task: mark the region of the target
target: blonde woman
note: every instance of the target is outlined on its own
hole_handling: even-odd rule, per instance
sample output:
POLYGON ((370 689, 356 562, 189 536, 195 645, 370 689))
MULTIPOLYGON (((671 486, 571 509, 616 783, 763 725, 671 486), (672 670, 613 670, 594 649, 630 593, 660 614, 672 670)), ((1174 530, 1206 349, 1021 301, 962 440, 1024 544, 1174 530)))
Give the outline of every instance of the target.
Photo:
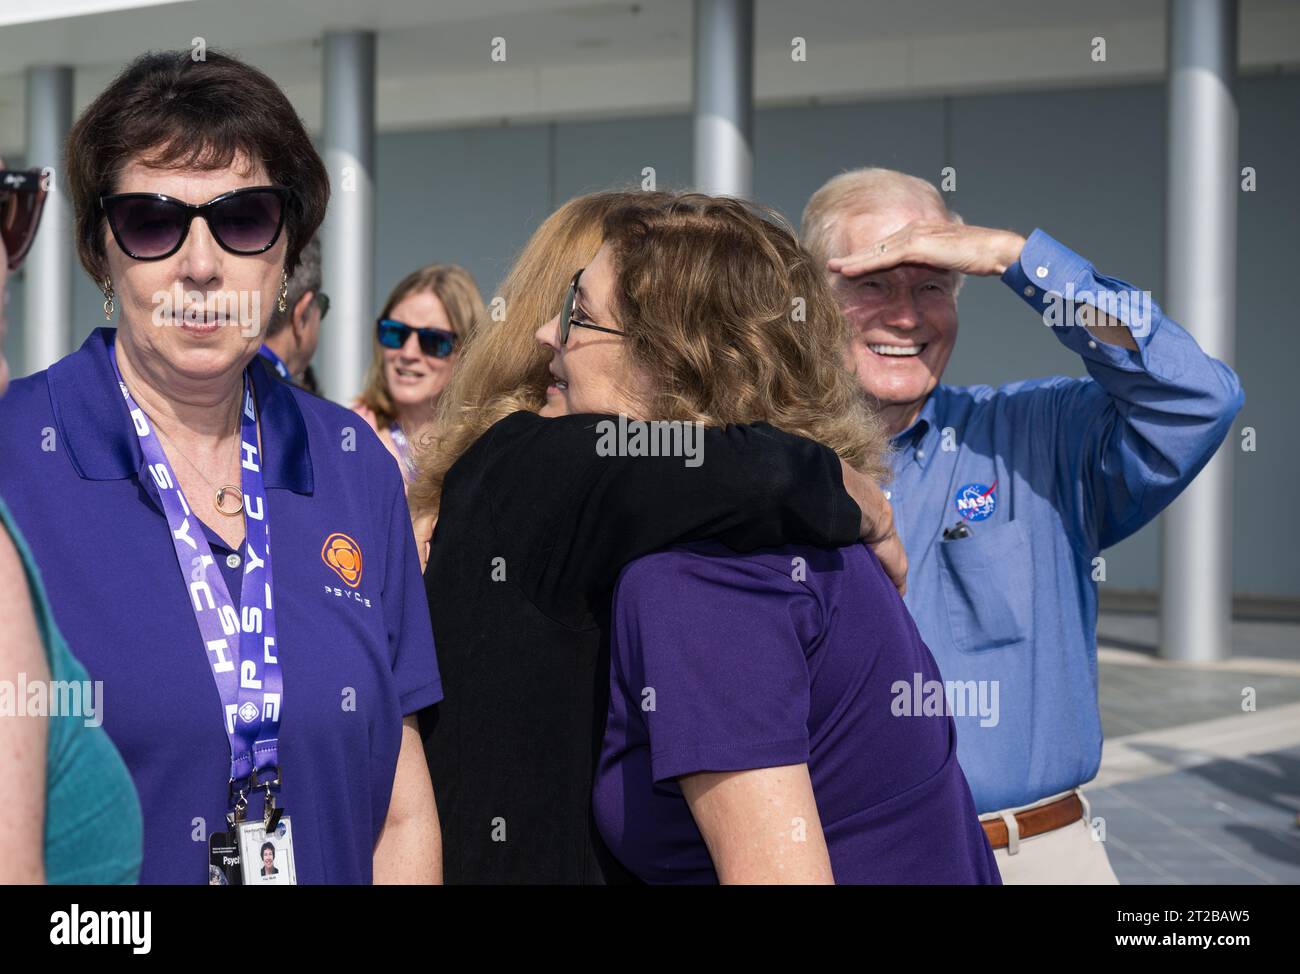
MULTIPOLYGON (((690 455, 625 456, 602 450, 600 426, 618 417, 584 414, 545 419, 558 380, 548 367, 551 354, 533 339, 537 327, 560 312, 570 281, 599 250, 606 216, 631 202, 670 199, 664 194, 606 192, 576 198, 559 209, 536 231, 501 288, 506 318, 483 324, 468 343, 435 419, 436 435, 407 494, 418 522, 426 525, 437 514, 425 579, 447 700, 421 717, 425 751, 438 800, 448 882, 601 883, 629 878, 597 836, 591 814, 591 790, 608 689, 607 621, 611 588, 624 563, 675 542, 714 537, 740 551, 797 541, 832 546, 889 535, 888 511, 870 478, 844 465, 834 451, 761 422, 706 429, 690 455)), ((593 329, 579 329, 590 342, 622 340, 593 329)))
POLYGON ((372 359, 364 389, 353 408, 373 428, 401 468, 408 482, 414 470, 414 448, 432 419, 439 399, 451 378, 460 349, 484 314, 484 304, 471 274, 455 264, 432 264, 409 274, 398 283, 388 297, 375 324, 372 359))

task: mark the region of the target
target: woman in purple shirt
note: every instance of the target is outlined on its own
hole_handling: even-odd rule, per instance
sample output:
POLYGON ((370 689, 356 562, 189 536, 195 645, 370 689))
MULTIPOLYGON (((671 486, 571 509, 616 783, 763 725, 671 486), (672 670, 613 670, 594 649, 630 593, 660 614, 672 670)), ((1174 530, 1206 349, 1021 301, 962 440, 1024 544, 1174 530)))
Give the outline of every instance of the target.
MULTIPOLYGON (((939 671, 877 558, 861 544, 832 550, 795 546, 740 555, 714 543, 699 543, 646 556, 625 567, 615 592, 611 638, 611 700, 593 795, 598 827, 613 853, 638 877, 653 882, 998 883, 998 873, 956 756, 952 717, 913 706, 913 686, 935 686, 939 671)), ((635 454, 649 443, 689 443, 689 426, 765 422, 832 446, 852 465, 884 475, 885 437, 841 365, 846 329, 819 270, 786 229, 734 200, 685 195, 664 202, 634 203, 607 218, 602 250, 575 280, 562 314, 539 329, 538 340, 555 352, 546 416, 578 412, 620 413, 628 418, 609 431, 608 449, 635 454)))
POLYGON ((414 714, 442 698, 429 615, 399 470, 357 415, 280 381, 257 354, 270 310, 286 311, 288 280, 325 213, 330 177, 287 97, 264 72, 211 48, 200 62, 185 51, 148 53, 129 64, 82 114, 69 134, 65 186, 74 214, 78 256, 105 294, 104 314, 119 327, 95 329, 78 351, 14 383, 0 404, 0 490, 44 575, 50 604, 70 647, 104 691, 103 726, 131 773, 143 812, 143 883, 236 884, 256 868, 263 833, 274 831, 286 879, 304 884, 435 883, 441 871, 439 824, 414 714))

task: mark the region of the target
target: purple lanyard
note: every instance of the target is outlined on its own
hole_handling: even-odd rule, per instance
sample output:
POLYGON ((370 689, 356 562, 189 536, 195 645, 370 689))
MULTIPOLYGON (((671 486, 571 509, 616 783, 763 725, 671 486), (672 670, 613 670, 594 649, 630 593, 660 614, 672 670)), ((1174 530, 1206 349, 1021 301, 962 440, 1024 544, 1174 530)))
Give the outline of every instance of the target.
POLYGON ((266 359, 274 368, 281 377, 287 380, 291 379, 290 373, 285 364, 273 350, 263 343, 259 350, 259 355, 266 359))
POLYGON ((246 530, 244 571, 241 589, 241 608, 237 612, 198 519, 193 516, 148 418, 134 401, 120 375, 114 345, 109 346, 110 358, 134 425, 149 472, 156 485, 171 532, 177 558, 223 707, 231 754, 232 802, 236 785, 251 778, 255 787, 269 782, 258 779, 264 771, 275 772, 269 784, 278 784, 278 733, 283 693, 272 601, 272 577, 265 500, 258 445, 256 408, 248 375, 245 369, 241 433, 241 474, 246 530), (230 654, 232 637, 236 642, 234 659, 230 654))
POLYGON ((404 480, 409 481, 414 472, 412 455, 409 442, 399 423, 395 422, 390 426, 389 432, 399 455, 399 462, 404 480))

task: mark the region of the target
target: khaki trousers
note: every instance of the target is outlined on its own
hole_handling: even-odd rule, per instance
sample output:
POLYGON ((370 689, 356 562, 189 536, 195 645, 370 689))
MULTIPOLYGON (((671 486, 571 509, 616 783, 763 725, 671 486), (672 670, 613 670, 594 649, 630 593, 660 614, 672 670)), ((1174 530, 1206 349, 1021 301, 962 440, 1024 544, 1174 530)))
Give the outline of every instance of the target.
MULTIPOLYGON (((1076 788, 1083 805, 1084 816, 1073 824, 1022 840, 1012 840, 1007 847, 993 850, 1004 885, 1118 885, 1118 880, 1112 869, 1103 843, 1093 838, 1089 802, 1076 788)), ((1047 804, 1070 793, 1054 795, 1028 806, 982 815, 981 820, 1003 818, 1014 837, 1016 830, 1012 813, 1047 804)))

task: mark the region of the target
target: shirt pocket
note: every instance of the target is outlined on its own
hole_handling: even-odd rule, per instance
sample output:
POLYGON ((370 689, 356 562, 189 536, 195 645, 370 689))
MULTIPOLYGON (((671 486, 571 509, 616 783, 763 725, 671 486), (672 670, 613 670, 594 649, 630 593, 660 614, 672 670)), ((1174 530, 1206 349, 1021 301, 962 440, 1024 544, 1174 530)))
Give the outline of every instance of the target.
POLYGON ((1032 628, 1033 601, 1029 544, 1021 521, 1012 520, 1001 524, 986 527, 974 526, 969 537, 939 542, 939 559, 943 593, 954 645, 960 652, 977 653, 1013 644, 1027 639, 1032 628))

